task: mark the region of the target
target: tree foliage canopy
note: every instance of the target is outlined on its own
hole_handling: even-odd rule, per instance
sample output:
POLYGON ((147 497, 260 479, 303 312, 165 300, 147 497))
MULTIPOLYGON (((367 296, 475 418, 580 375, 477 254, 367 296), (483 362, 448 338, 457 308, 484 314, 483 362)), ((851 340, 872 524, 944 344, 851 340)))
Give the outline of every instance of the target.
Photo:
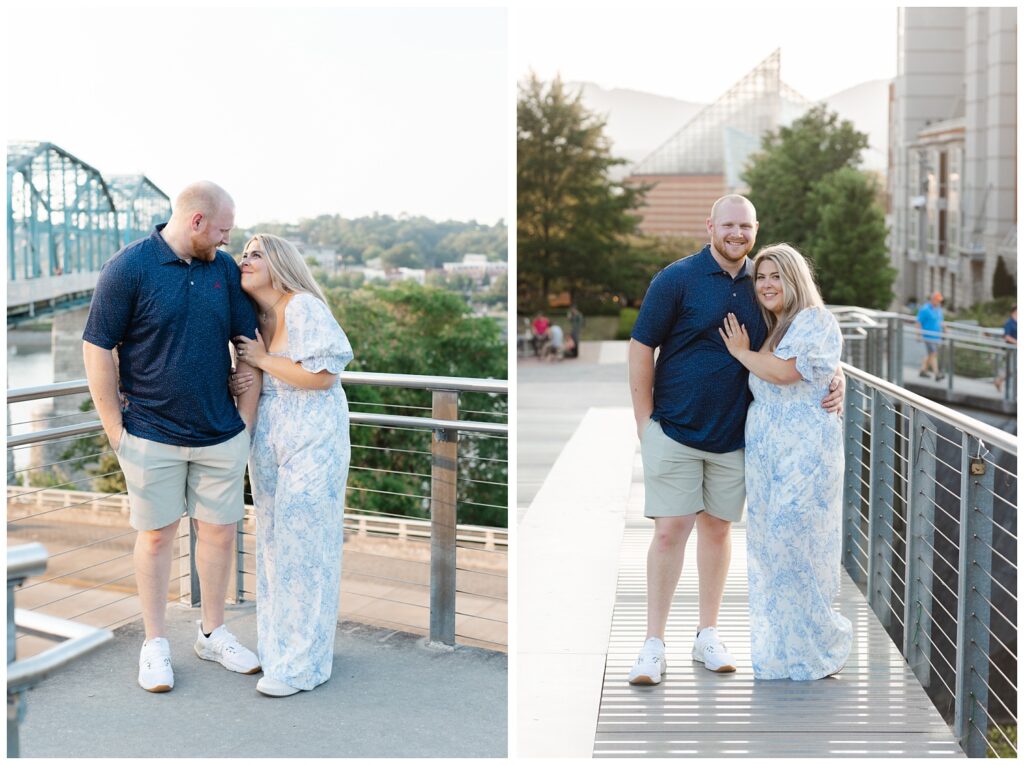
POLYGON ((553 288, 565 289, 574 295, 583 287, 613 288, 620 258, 629 258, 631 248, 624 237, 635 232, 639 218, 630 213, 640 205, 643 190, 609 180, 608 169, 625 162, 612 156, 609 141, 604 133, 605 122, 583 107, 580 94, 569 94, 559 78, 547 85, 532 74, 520 85, 517 109, 517 237, 518 271, 521 301, 541 305, 553 288))
POLYGON ((830 303, 858 305, 875 308, 887 308, 892 298, 891 286, 896 273, 889 265, 884 214, 878 203, 876 183, 857 169, 861 151, 868 146, 866 134, 858 132, 851 123, 819 104, 787 127, 765 134, 760 151, 742 176, 749 188, 748 196, 756 207, 759 224, 758 245, 789 242, 814 263, 824 299, 830 303))
POLYGON ((306 243, 314 247, 332 250, 347 264, 362 264, 380 257, 386 267, 440 268, 442 263, 461 260, 468 253, 483 254, 494 260, 507 260, 507 226, 501 221, 493 225, 480 224, 474 221, 437 221, 421 216, 404 216, 376 215, 350 219, 336 214, 301 220, 297 223, 263 223, 241 230, 232 236, 232 251, 239 254, 252 233, 265 232, 306 243))

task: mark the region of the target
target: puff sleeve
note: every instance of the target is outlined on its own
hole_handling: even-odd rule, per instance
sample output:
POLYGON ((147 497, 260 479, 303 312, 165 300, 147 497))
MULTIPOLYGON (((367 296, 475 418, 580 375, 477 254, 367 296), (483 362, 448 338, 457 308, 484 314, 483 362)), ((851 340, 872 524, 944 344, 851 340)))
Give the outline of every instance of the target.
POLYGON ((798 313, 774 352, 775 357, 785 360, 796 358, 796 369, 805 381, 815 383, 828 382, 838 368, 842 350, 842 335, 837 321, 830 311, 822 307, 810 307, 798 313))
POLYGON ((353 353, 347 337, 325 304, 311 294, 299 293, 290 302, 285 313, 288 336, 288 356, 292 361, 300 363, 305 370, 312 373, 327 371, 333 374, 340 373, 353 358, 353 353))

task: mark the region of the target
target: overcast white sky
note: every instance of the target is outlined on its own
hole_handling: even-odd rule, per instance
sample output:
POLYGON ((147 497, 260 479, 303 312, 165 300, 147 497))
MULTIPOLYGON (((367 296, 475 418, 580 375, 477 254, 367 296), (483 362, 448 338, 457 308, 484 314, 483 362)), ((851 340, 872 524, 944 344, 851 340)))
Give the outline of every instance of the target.
POLYGON ((172 198, 189 181, 206 178, 222 184, 235 198, 239 225, 335 213, 351 218, 376 212, 491 222, 507 217, 510 120, 514 114, 509 94, 507 12, 500 8, 437 9, 277 8, 156 8, 70 9, 53 7, 9 10, 3 36, 7 87, 4 135, 8 139, 53 141, 106 175, 143 171, 172 198))
POLYGON ((531 68, 545 81, 560 73, 566 81, 591 81, 603 87, 633 89, 693 102, 710 103, 775 49, 781 48, 782 80, 813 101, 866 81, 896 77, 896 5, 874 2, 821 3, 813 6, 792 6, 775 3, 752 5, 702 2, 679 4, 674 7, 536 7, 520 9, 516 16, 517 40, 513 55, 517 77, 522 78, 531 68))

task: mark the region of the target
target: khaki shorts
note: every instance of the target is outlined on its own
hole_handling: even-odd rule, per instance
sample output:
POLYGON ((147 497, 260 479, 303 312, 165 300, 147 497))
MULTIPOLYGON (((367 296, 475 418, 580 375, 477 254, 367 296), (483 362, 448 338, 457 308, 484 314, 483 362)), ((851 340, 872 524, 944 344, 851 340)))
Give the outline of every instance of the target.
POLYGON ((230 439, 215 445, 199 447, 174 446, 137 437, 123 431, 116 453, 125 478, 130 502, 130 525, 137 530, 153 530, 166 527, 185 515, 202 521, 221 525, 235 523, 244 516, 243 477, 249 453, 250 437, 246 429, 230 439))
POLYGON ((744 449, 722 454, 704 451, 686 446, 667 436, 657 421, 649 420, 642 433, 641 444, 645 491, 645 516, 649 518, 688 516, 704 510, 723 521, 737 522, 741 520, 745 502, 744 449))

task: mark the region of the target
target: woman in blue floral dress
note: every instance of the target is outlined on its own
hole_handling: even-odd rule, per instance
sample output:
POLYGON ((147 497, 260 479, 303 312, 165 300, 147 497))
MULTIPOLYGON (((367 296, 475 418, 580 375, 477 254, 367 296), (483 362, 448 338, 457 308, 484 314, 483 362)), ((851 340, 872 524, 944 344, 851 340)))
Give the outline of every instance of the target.
POLYGON ((347 337, 334 318, 308 268, 293 244, 270 234, 258 234, 247 243, 241 263, 242 288, 258 306, 259 324, 257 339, 235 338, 237 352, 246 362, 262 371, 262 390, 250 454, 250 477, 257 519, 257 597, 258 651, 264 674, 256 688, 267 696, 286 696, 315 687, 330 678, 339 601, 345 492, 350 456, 348 399, 337 377, 353 356, 347 337))
POLYGON ((730 313, 721 334, 731 354, 750 371, 749 384, 755 398, 747 413, 745 436, 745 476, 748 512, 748 572, 752 662, 755 679, 814 680, 836 673, 845 665, 852 643, 852 623, 832 608, 840 586, 842 484, 844 467, 842 421, 819 405, 840 362, 842 334, 834 317, 825 307, 804 257, 786 243, 763 248, 754 259, 755 291, 770 334, 759 352, 751 349, 746 331, 730 313))

